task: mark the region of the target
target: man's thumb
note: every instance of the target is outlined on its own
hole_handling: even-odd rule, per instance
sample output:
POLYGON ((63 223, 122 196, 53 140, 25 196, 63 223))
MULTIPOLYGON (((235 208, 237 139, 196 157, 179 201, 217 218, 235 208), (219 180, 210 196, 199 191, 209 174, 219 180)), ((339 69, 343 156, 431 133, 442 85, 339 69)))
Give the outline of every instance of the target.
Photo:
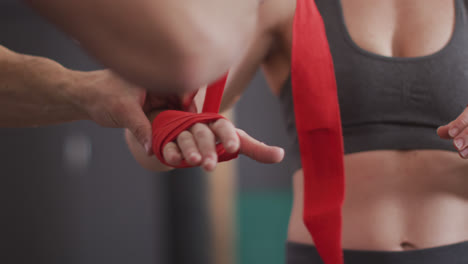
POLYGON ((130 130, 130 132, 134 135, 136 139, 144 148, 147 154, 149 155, 153 154, 152 147, 152 127, 150 122, 142 110, 127 116, 123 121, 123 125, 130 130))

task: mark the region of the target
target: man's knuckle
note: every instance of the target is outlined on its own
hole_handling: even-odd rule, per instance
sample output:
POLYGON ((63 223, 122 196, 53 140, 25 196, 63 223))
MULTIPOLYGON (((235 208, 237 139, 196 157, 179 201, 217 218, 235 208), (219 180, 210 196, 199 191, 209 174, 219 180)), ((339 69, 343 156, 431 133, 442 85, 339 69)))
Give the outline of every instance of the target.
POLYGON ((141 124, 142 125, 136 125, 133 129, 133 131, 132 129, 134 135, 138 138, 140 138, 146 136, 146 126, 141 124))
POLYGON ((108 108, 111 113, 120 114, 124 113, 127 107, 127 104, 121 100, 116 98, 108 102, 108 108))

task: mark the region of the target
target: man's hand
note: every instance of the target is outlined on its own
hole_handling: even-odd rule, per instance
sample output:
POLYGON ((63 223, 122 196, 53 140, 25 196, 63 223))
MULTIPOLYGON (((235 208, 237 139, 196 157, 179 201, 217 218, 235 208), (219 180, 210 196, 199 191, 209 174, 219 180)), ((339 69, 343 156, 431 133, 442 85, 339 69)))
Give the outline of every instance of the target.
POLYGON ((129 128, 149 154, 151 147, 151 124, 144 113, 159 108, 169 108, 180 100, 175 97, 161 97, 154 95, 148 96, 144 90, 133 84, 126 82, 111 71, 105 70, 86 72, 69 70, 56 62, 42 57, 20 54, 0 46, 0 127, 35 127, 81 120, 92 120, 103 126, 129 128))
POLYGON ((86 113, 89 119, 104 127, 126 128, 131 131, 137 140, 144 148, 147 154, 152 154, 152 127, 145 113, 157 108, 167 105, 167 100, 154 95, 150 96, 141 88, 125 81, 109 70, 102 70, 91 72, 77 72, 76 79, 76 85, 72 90, 73 97, 78 99, 73 102, 86 113))

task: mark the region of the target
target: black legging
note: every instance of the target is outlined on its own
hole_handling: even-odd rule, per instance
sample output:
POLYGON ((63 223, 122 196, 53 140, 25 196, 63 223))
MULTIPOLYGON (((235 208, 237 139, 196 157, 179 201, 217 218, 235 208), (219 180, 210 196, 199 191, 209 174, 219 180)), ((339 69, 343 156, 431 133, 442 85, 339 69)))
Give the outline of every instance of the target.
MULTIPOLYGON (((460 243, 437 247, 418 250, 398 251, 376 251, 354 250, 344 250, 344 256, 345 264, 464 264, 468 263, 468 241, 460 243)), ((310 245, 288 242, 286 245, 286 264, 323 264, 321 259, 314 246, 310 245)))

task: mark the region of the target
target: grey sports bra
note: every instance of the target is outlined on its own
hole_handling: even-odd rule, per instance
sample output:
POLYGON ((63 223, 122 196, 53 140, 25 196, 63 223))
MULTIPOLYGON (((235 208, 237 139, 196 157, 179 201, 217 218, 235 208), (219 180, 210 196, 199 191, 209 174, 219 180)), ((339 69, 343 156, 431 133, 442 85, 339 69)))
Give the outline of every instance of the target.
MULTIPOLYGON (((384 150, 433 149, 455 151, 451 141, 440 139, 436 133, 436 128, 453 120, 462 112, 468 103, 468 28, 467 13, 465 0, 455 0, 455 26, 450 40, 442 49, 428 56, 409 58, 386 57, 366 51, 356 45, 347 31, 342 13, 340 0, 316 0, 316 4, 323 17, 334 63, 342 122, 345 154, 375 150, 384 150)), ((282 89, 279 97, 287 124, 287 129, 291 139, 292 147, 287 153, 292 156, 293 169, 301 168, 294 114, 291 84, 290 77, 282 89)))

